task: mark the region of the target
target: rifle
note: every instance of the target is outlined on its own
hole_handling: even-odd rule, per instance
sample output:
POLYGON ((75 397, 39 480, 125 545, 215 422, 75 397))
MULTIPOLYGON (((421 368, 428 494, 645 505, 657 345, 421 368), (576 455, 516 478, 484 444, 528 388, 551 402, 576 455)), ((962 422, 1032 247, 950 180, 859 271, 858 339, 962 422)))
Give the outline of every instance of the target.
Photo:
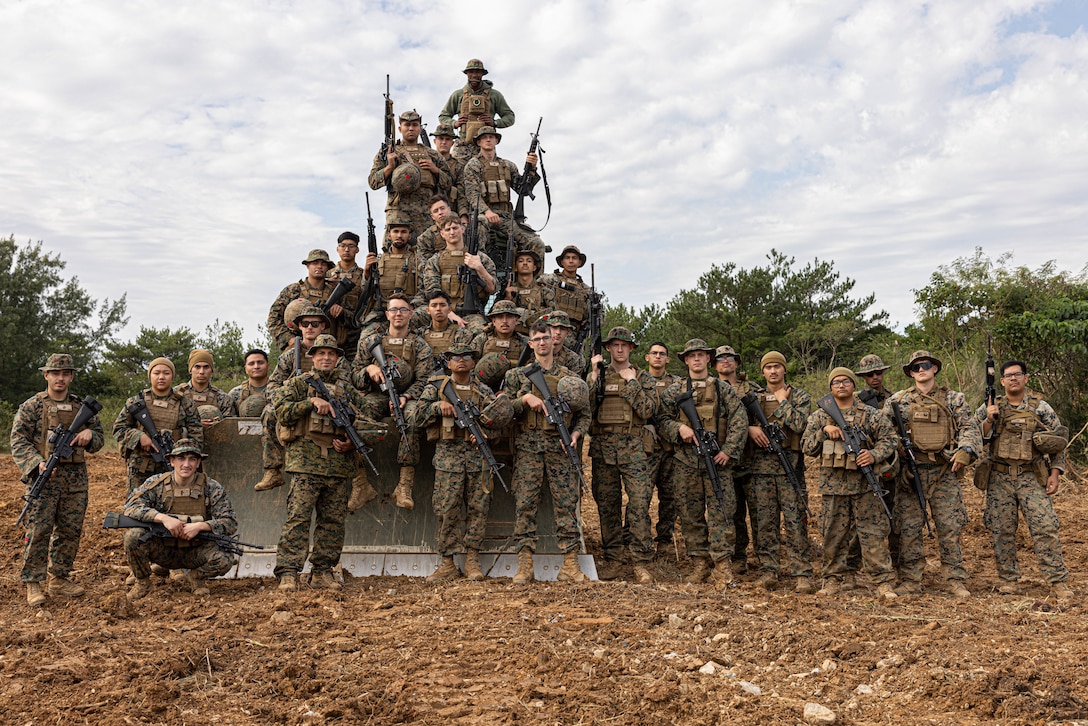
MULTIPOLYGON (((843 436, 843 443, 847 454, 856 456, 867 442, 867 437, 864 431, 856 424, 848 425, 845 420, 832 394, 827 394, 818 401, 817 405, 831 417, 835 425, 841 429, 843 436)), ((859 466, 859 469, 869 485, 881 503, 889 519, 892 520, 892 515, 883 498, 887 493, 881 486, 876 476, 872 465, 859 466)))
MULTIPOLYGON (((529 182, 533 173, 533 167, 526 160, 521 176, 516 179, 511 190, 517 197, 509 223, 504 269, 499 273, 499 299, 504 298, 506 287, 515 276, 516 246, 514 236, 514 224, 524 225, 526 218, 524 209, 526 195, 531 199, 536 199, 532 191, 532 186, 529 182)), ((536 132, 532 134, 528 155, 536 153, 539 145, 539 135, 542 122, 541 116, 536 132)))
POLYGON ((504 466, 496 460, 478 423, 477 419, 481 415, 479 409, 473 401, 459 399, 451 378, 447 378, 442 387, 441 393, 454 408, 454 417, 457 427, 466 430, 474 437, 478 450, 484 458, 493 474, 508 493, 509 488, 498 472, 504 466))
MULTIPOLYGON (((987 332, 987 357, 985 362, 986 372, 986 380, 985 397, 987 406, 994 404, 996 396, 996 367, 992 352, 992 343, 990 334, 987 332)), ((996 426, 998 415, 994 414, 993 424, 996 426)))
POLYGON ((167 457, 172 451, 174 443, 170 431, 160 433, 154 423, 141 394, 128 408, 128 412, 143 427, 153 444, 153 449, 150 454, 155 462, 172 469, 167 457))
MULTIPOLYGON (((386 91, 384 95, 385 102, 384 115, 384 140, 380 154, 383 166, 388 165, 388 157, 390 153, 394 153, 395 143, 396 120, 393 108, 393 102, 390 93, 390 77, 387 73, 386 80, 386 91)), ((392 174, 386 181, 387 194, 391 196, 394 192, 392 181, 392 174)))
POLYGON ((777 457, 785 474, 789 480, 805 510, 806 519, 810 519, 812 515, 808 505, 807 494, 803 484, 786 451, 782 445, 787 437, 780 424, 769 422, 763 410, 756 392, 750 392, 742 397, 742 401, 750 416, 754 418, 768 437, 768 447, 777 457))
POLYGON ((910 476, 913 482, 913 488, 919 504, 922 516, 930 538, 934 538, 934 532, 927 511, 926 498, 922 488, 921 478, 912 441, 905 427, 898 401, 892 400, 890 402, 893 413, 893 422, 899 434, 910 476))
POLYGON ((392 415, 407 449, 411 449, 408 425, 393 381, 401 376, 399 370, 389 362, 382 347, 381 336, 376 334, 373 343, 369 345, 368 349, 381 370, 385 380, 380 386, 381 390, 387 393, 390 401, 392 415))
POLYGON ((603 319, 603 313, 601 307, 601 296, 595 289, 595 275, 594 266, 591 262, 591 292, 589 296, 589 307, 587 317, 577 332, 575 349, 580 352, 584 350, 584 345, 587 339, 593 341, 593 345, 599 352, 601 337, 601 330, 603 319))
MULTIPOLYGON (((426 148, 432 148, 432 146, 429 135, 428 135, 425 124, 424 125, 421 120, 421 140, 426 148)), ((415 108, 413 110, 414 112, 418 113, 415 108)))
MULTIPOLYGON (((123 514, 110 512, 106 514, 103 524, 103 529, 122 528, 137 528, 144 529, 145 533, 138 540, 145 543, 153 537, 168 539, 176 539, 172 533, 160 522, 144 522, 127 516, 123 514)), ((212 542, 223 551, 231 555, 240 556, 244 554, 243 547, 263 551, 265 547, 240 541, 236 538, 211 532, 199 532, 194 539, 212 542)))
MULTIPOLYGON (((59 425, 51 432, 48 442, 54 446, 53 452, 45 462, 45 468, 35 476, 28 492, 23 498, 25 503, 15 523, 17 527, 23 520, 33 502, 40 498, 42 489, 51 477, 56 467, 63 459, 70 458, 74 452, 72 441, 82 428, 101 411, 103 406, 92 397, 86 396, 69 428, 59 425)), ((28 473, 27 480, 31 477, 28 473)))
POLYGON ((333 397, 322 379, 315 374, 306 379, 309 386, 313 388, 321 398, 329 402, 332 408, 331 418, 336 427, 343 428, 348 438, 362 456, 376 476, 380 476, 379 471, 369 456, 369 452, 373 449, 369 448, 353 425, 356 417, 348 401, 343 398, 338 399, 333 397))
MULTIPOLYGON (((483 311, 483 304, 479 296, 479 276, 477 271, 462 263, 458 270, 458 277, 465 287, 465 291, 461 309, 457 311, 459 315, 480 315, 483 311)), ((479 208, 480 198, 478 195, 471 214, 465 241, 465 254, 478 255, 479 243, 479 208)))
POLYGON ((302 355, 302 349, 301 345, 302 339, 301 335, 294 337, 294 346, 295 368, 294 375, 298 376, 303 374, 301 359, 302 355))
MULTIPOLYGON (((381 310, 383 304, 380 286, 380 278, 377 264, 375 265, 366 281, 354 314, 354 323, 358 327, 363 315, 368 308, 381 310)), ((375 224, 372 215, 369 200, 369 193, 366 194, 368 238, 367 243, 369 254, 378 255, 378 249, 375 224)))
POLYGON ((712 489, 724 516, 728 518, 732 516, 726 511, 725 500, 718 471, 714 459, 721 450, 714 433, 706 430, 698 414, 691 391, 686 391, 677 398, 676 402, 679 408, 684 414, 695 433, 695 439, 692 443, 697 454, 701 456, 711 482, 712 489))
POLYGON ((330 308, 338 304, 343 297, 355 287, 354 283, 348 277, 340 277, 332 293, 328 299, 319 306, 323 312, 331 317, 330 308))
POLYGON ((558 431, 562 447, 567 454, 580 482, 583 491, 589 491, 584 478, 580 459, 569 430, 564 420, 563 415, 570 412, 570 407, 566 402, 551 393, 549 389, 542 368, 535 362, 523 372, 538 391, 545 407, 546 419, 558 431))

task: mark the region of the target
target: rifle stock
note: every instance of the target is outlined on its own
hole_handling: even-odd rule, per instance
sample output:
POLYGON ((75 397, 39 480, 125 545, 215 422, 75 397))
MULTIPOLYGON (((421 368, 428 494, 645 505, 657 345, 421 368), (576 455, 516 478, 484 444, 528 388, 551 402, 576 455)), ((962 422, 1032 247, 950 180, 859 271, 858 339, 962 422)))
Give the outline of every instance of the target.
MULTIPOLYGON (((459 315, 477 315, 483 313, 483 305, 479 295, 479 277, 478 272, 465 264, 459 266, 458 275, 465 288, 461 309, 457 311, 459 315)), ((480 197, 477 196, 466 232, 465 247, 465 254, 477 255, 479 246, 479 211, 480 197)))

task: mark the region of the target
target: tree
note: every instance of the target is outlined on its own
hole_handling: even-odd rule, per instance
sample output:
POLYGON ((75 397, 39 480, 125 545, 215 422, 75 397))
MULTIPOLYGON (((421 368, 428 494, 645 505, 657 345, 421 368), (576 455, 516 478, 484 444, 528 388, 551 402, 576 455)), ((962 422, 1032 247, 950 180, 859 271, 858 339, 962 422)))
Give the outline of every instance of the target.
POLYGON ((46 252, 41 241, 20 246, 15 243, 14 237, 0 240, 0 398, 17 405, 44 386, 38 369, 52 352, 69 352, 81 368, 92 367, 98 363, 100 347, 113 341, 114 331, 127 323, 125 295, 113 300, 95 301, 80 285, 77 277, 65 280, 61 274, 67 264, 57 255, 46 252))

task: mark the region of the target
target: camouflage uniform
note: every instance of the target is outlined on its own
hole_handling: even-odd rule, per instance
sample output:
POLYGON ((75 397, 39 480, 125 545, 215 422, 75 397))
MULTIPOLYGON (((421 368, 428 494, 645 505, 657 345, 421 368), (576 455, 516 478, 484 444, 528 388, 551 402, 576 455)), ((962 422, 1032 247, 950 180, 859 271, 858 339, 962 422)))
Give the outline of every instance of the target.
MULTIPOLYGON (((1060 521, 1040 479, 1043 472, 1048 475, 1051 468, 1065 472, 1066 451, 1050 456, 1042 455, 1035 447, 1025 445, 1018 453, 1015 446, 1001 447, 1001 434, 1013 434, 1010 424, 1016 421, 1030 435, 1032 431, 1055 431, 1061 423, 1054 409, 1038 395, 1026 390, 1024 398, 1019 405, 1012 406, 1005 396, 997 396, 995 402, 1000 408, 996 427, 989 438, 993 463, 986 495, 984 523, 992 533, 996 566, 999 577, 1005 582, 1017 582, 1021 577, 1016 544, 1018 511, 1022 511, 1031 536, 1040 571, 1049 584, 1064 583, 1070 576, 1064 563, 1059 533, 1060 521), (1034 420, 1024 414, 1034 412, 1034 420)), ((980 422, 986 420, 986 407, 984 403, 975 414, 980 422)))
POLYGON ((542 275, 540 279, 541 283, 550 286, 553 290, 556 302, 556 308, 566 313, 571 323, 574 333, 565 341, 571 347, 575 346, 579 331, 589 316, 589 300, 592 290, 590 286, 585 283, 579 274, 572 277, 567 276, 562 269, 556 269, 554 273, 542 275))
POLYGON ((128 410, 139 398, 143 400, 160 434, 170 433, 175 442, 183 438, 193 439, 199 447, 203 447, 203 429, 195 404, 174 391, 163 397, 156 396, 149 388, 126 400, 115 421, 111 432, 120 445, 122 455, 127 461, 128 476, 127 481, 127 492, 131 492, 143 483, 148 477, 169 471, 167 463, 156 463, 151 453, 140 448, 139 441, 142 434, 147 433, 128 410))
POLYGON ((733 388, 725 382, 715 378, 696 380, 684 377, 671 384, 662 396, 658 430, 674 445, 672 488, 676 495, 680 510, 681 528, 688 556, 694 558, 710 557, 717 563, 731 558, 734 552, 736 535, 733 521, 736 505, 732 479, 733 463, 740 459, 747 437, 747 418, 744 407, 733 388), (677 399, 691 388, 697 406, 711 407, 709 431, 715 435, 721 449, 731 460, 726 466, 717 466, 724 503, 724 513, 715 494, 702 457, 696 453, 694 446, 683 441, 680 436, 680 425, 691 425, 677 404, 677 399))
MULTIPOLYGON (((672 545, 674 528, 677 518, 677 498, 672 488, 673 454, 673 444, 666 439, 660 426, 647 425, 645 434, 652 442, 651 446, 652 450, 647 459, 647 466, 653 486, 657 488, 658 502, 658 517, 655 533, 655 540, 658 550, 672 545)), ((666 389, 681 378, 666 372, 659 378, 654 378, 656 390, 660 401, 666 389)))
POLYGON ((495 396, 487 386, 470 378, 468 385, 460 385, 445 376, 436 376, 427 382, 420 397, 413 423, 418 429, 428 428, 428 438, 437 440, 433 463, 436 471, 432 504, 438 523, 437 537, 439 552, 444 557, 482 548, 486 527, 493 484, 489 475, 483 471, 483 458, 466 430, 457 427, 453 418, 441 416, 439 402, 447 399, 440 392, 448 379, 452 382, 461 401, 471 400, 481 411, 494 400, 495 396))
MULTIPOLYGON (((432 224, 424 232, 420 234, 416 241, 415 247, 419 260, 426 261, 446 248, 446 243, 437 224, 432 224)), ((488 229, 486 224, 480 224, 477 229, 478 233, 478 249, 487 250, 489 245, 488 229)), ((460 214, 469 216, 468 210, 460 214)), ((451 214, 459 214, 455 209, 451 214)))
POLYGON ((531 285, 526 288, 518 284, 516 275, 507 283, 517 288, 513 302, 518 307, 524 310, 523 318, 518 327, 518 332, 527 334, 530 326, 546 313, 556 308, 556 302, 554 288, 541 282, 540 278, 534 279, 531 285))
MULTIPOLYGON (((407 156, 429 158, 439 170, 437 180, 432 173, 423 171, 423 180, 420 186, 413 191, 393 192, 388 195, 385 211, 388 225, 388 220, 397 214, 406 215, 410 221, 411 237, 416 237, 432 224, 429 213, 428 201, 434 193, 439 192, 448 197, 451 187, 452 179, 448 166, 440 153, 419 143, 412 147, 406 147, 403 140, 398 140, 395 145, 398 167, 407 161, 407 156)), ((368 180, 371 189, 376 190, 387 187, 384 172, 386 162, 382 154, 378 153, 375 157, 368 180)))
MULTIPOLYGON (((750 455, 749 448, 747 445, 740 459, 733 464, 732 469, 734 494, 736 501, 736 509, 733 519, 736 536, 734 553, 732 559, 734 564, 743 567, 747 567, 747 552, 749 544, 757 539, 757 521, 755 500, 752 491, 752 476, 750 468, 750 455), (752 527, 749 535, 749 523, 752 527)), ((742 380, 733 388, 741 399, 750 392, 759 388, 748 380, 742 380)))
MULTIPOLYGON (((812 577, 811 548, 808 536, 808 520, 804 505, 783 469, 781 462, 770 448, 755 447, 750 438, 747 459, 751 476, 752 514, 756 521, 753 531, 761 571, 780 573, 780 520, 785 532, 786 555, 790 574, 796 577, 812 577)), ((769 422, 778 424, 788 436, 783 445, 801 482, 806 501, 808 496, 804 486, 804 459, 801 453, 801 438, 812 409, 812 397, 804 390, 788 385, 788 396, 780 404, 772 393, 763 390, 757 394, 769 422)), ((758 425, 755 420, 749 420, 751 425, 758 425)))
MULTIPOLYGON (((213 534, 233 537, 237 531, 237 520, 231 503, 220 483, 199 471, 195 476, 195 480, 190 487, 180 488, 173 484, 173 471, 151 477, 129 495, 123 513, 131 518, 144 522, 154 522, 156 514, 193 514, 192 508, 202 509, 202 517, 210 526, 213 534)), ((170 569, 194 569, 199 579, 209 579, 225 574, 234 564, 234 557, 220 549, 214 542, 198 540, 184 541, 172 538, 152 537, 143 542, 138 541, 146 532, 139 528, 129 528, 124 534, 124 548, 130 569, 137 580, 145 580, 151 576, 151 563, 170 569)))
MULTIPOLYGON (((24 554, 20 580, 24 582, 43 582, 47 573, 55 578, 67 578, 78 552, 83 522, 88 502, 88 475, 83 452, 96 452, 102 448, 104 441, 103 427, 96 415, 86 426, 93 434, 87 447, 76 447, 72 459, 60 461, 41 490, 39 498, 30 504, 27 515, 24 554)), ((69 393, 65 402, 53 402, 46 391, 25 400, 16 412, 10 435, 11 455, 28 489, 38 474, 39 465, 46 461, 53 447, 47 444, 50 433, 59 424, 66 421, 70 423, 82 405, 81 399, 69 393)))
MULTIPOLYGON (((576 552, 579 548, 580 529, 578 514, 580 496, 578 476, 561 444, 558 433, 541 414, 531 410, 521 399, 526 393, 541 394, 524 373, 529 366, 511 369, 506 375, 503 389, 511 399, 516 425, 515 444, 516 456, 512 487, 515 499, 515 524, 513 538, 516 550, 535 551, 537 540, 537 513, 541 488, 546 477, 552 496, 558 546, 565 554, 576 552)), ((572 435, 576 432, 587 433, 590 423, 589 416, 579 416, 567 426, 572 435)), ((554 363, 544 374, 558 378, 571 375, 568 369, 554 363)))
POLYGON ((269 383, 259 387, 253 385, 251 381, 247 381, 231 389, 228 394, 239 416, 246 417, 259 417, 268 403, 269 383))
POLYGON ((193 402, 198 409, 202 406, 209 405, 215 406, 224 417, 236 417, 238 414, 231 396, 217 387, 210 384, 203 391, 197 391, 190 381, 174 387, 174 391, 183 397, 193 402))
MULTIPOLYGON (((892 395, 884 405, 883 414, 893 421, 892 401, 898 403, 904 423, 915 449, 921 483, 937 535, 942 577, 950 581, 965 581, 969 575, 963 566, 961 531, 967 520, 962 491, 956 475, 949 470, 953 457, 965 466, 970 465, 982 448, 981 431, 962 393, 938 384, 929 394, 924 394, 915 386, 892 395)), ((925 566, 923 539, 924 516, 904 465, 896 481, 897 493, 894 500, 894 528, 899 532, 899 560, 896 564, 902 581, 920 584, 925 566)))
MULTIPOLYGON (((490 211, 498 215, 502 221, 497 225, 488 224, 489 240, 487 251, 493 258, 505 260, 507 241, 512 235, 516 251, 534 251, 542 260, 545 253, 545 244, 537 234, 525 225, 518 224, 513 218, 512 190, 522 184, 522 175, 514 162, 496 156, 491 162, 479 155, 471 159, 464 165, 463 178, 466 196, 473 207, 479 199, 479 214, 490 211), (497 176, 498 182, 492 180, 497 176)), ((534 168, 526 181, 526 189, 532 189, 540 178, 534 168)), ((481 132, 494 133, 494 129, 486 128, 481 132)))
MULTIPOLYGON (((288 304, 297 299, 305 299, 318 306, 327 300, 335 289, 336 283, 326 279, 322 288, 315 288, 310 286, 307 279, 303 278, 299 282, 290 284, 282 289, 270 308, 266 324, 269 333, 279 347, 280 352, 288 350, 291 346, 296 333, 290 330, 284 320, 284 312, 288 304)), ((348 326, 341 322, 341 318, 332 319, 331 327, 326 331, 335 336, 342 347, 345 342, 349 331, 348 326)))
POLYGON ((339 342, 345 351, 345 355, 350 363, 355 354, 359 337, 359 327, 355 325, 356 312, 366 283, 363 266, 356 264, 349 270, 345 270, 340 262, 329 270, 325 279, 335 284, 342 278, 348 278, 355 286, 341 298, 340 304, 344 309, 340 320, 344 331, 344 340, 339 342))
MULTIPOLYGON (((432 293, 439 290, 445 291, 449 295, 452 309, 465 320, 475 335, 486 326, 487 322, 481 311, 490 296, 481 280, 477 290, 481 306, 480 314, 466 315, 463 311, 466 287, 453 270, 459 266, 465 252, 454 252, 447 249, 434 255, 422 263, 420 268, 421 284, 425 297, 429 298, 432 293)), ((494 279, 497 275, 495 264, 489 256, 481 250, 479 256, 484 268, 494 279)))
MULTIPOLYGON (((502 94, 493 88, 493 83, 488 80, 482 80, 480 90, 475 92, 468 84, 452 93, 438 116, 440 124, 453 124, 453 117, 461 115, 465 95, 480 95, 485 96, 489 114, 497 128, 504 128, 514 125, 515 115, 502 94)), ((474 140, 466 138, 467 124, 460 129, 460 137, 467 145, 474 140)))
MULTIPOLYGON (((882 505, 857 467, 854 458, 832 454, 842 443, 829 440, 822 428, 834 422, 827 413, 818 408, 808 418, 802 441, 802 450, 808 455, 820 457, 819 487, 821 495, 821 524, 824 552, 823 577, 839 580, 851 572, 847 561, 851 536, 855 529, 861 546, 862 567, 875 585, 894 581, 895 573, 887 547, 887 539, 890 523, 882 505)), ((869 449, 877 463, 891 459, 899 442, 891 423, 880 411, 864 405, 854 399, 849 409, 841 410, 846 423, 857 423, 866 435, 869 449)))
MULTIPOLYGON (((317 415, 310 398, 316 395, 307 380, 320 377, 334 397, 347 398, 356 411, 355 427, 369 444, 380 438, 374 432, 382 427, 361 415, 364 408, 363 399, 353 387, 344 386, 337 370, 326 373, 311 370, 288 381, 272 396, 276 417, 283 426, 292 428, 298 437, 286 444, 285 471, 290 474, 287 501, 287 516, 280 537, 274 574, 278 577, 301 572, 306 560, 311 518, 316 513, 311 560, 312 574, 328 573, 339 559, 345 537, 345 521, 352 480, 356 473, 355 451, 340 453, 331 446, 332 438, 344 438, 344 434, 334 426, 329 416, 317 415)), ((329 336, 319 336, 316 346, 329 336)))
POLYGON ((509 338, 501 338, 495 334, 494 325, 490 323, 486 328, 472 339, 471 346, 478 352, 478 359, 473 371, 474 377, 493 389, 498 388, 503 382, 507 372, 515 367, 527 345, 526 339, 515 333, 509 338))
MULTIPOLYGON (((655 552, 649 510, 653 490, 643 438, 643 424, 657 413, 660 402, 653 377, 646 371, 635 368, 636 378, 626 381, 608 365, 590 396, 593 413, 589 453, 592 460, 592 493, 598 509, 604 555, 611 563, 624 560, 625 528, 630 534, 629 548, 632 560, 636 563, 652 561, 655 552), (623 506, 623 493, 627 494, 626 518, 623 506)), ((625 340, 621 333, 615 338, 625 340)))

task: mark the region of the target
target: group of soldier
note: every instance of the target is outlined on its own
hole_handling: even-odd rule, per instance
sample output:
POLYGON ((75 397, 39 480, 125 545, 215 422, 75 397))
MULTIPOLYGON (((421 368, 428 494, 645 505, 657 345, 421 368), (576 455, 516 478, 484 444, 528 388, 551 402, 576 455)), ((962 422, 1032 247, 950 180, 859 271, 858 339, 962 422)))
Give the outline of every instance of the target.
MULTIPOLYGON (((600 578, 653 583, 652 560, 676 546, 678 525, 692 568, 685 581, 725 587, 748 565, 747 546, 753 544, 759 586, 773 590, 788 575, 799 593, 816 592, 808 530, 809 504, 803 473, 806 454, 818 461, 824 595, 849 590, 861 570, 883 598, 922 593, 925 527, 932 515, 943 577, 952 595, 968 598, 960 539, 966 515, 959 477, 979 459, 1002 594, 1020 592, 1015 537, 1019 512, 1024 512, 1043 574, 1059 599, 1071 597, 1052 502, 1065 461, 1061 424, 1050 406, 1027 388, 1027 363, 1010 359, 1001 369, 1005 395, 971 413, 964 396, 935 381, 942 362, 922 350, 902 366, 913 387, 892 394, 882 387, 886 364, 866 355, 857 370, 834 368, 821 403, 786 381, 786 356, 771 350, 759 361, 764 387, 742 377, 735 349, 692 338, 677 355, 687 375, 668 374, 669 349, 658 341, 647 346, 642 369, 632 360, 639 342, 622 326, 599 335, 599 301, 579 273, 588 257, 574 244, 563 248, 550 275, 542 269, 548 247, 516 214, 512 197, 536 185, 538 154, 527 154, 525 172, 494 154, 500 129, 513 123, 513 113, 475 58, 466 65, 467 85, 450 96, 434 135, 437 151, 419 142, 421 119, 414 111, 399 115, 400 141, 377 154, 370 177, 371 188, 389 187, 384 243, 357 265, 361 237, 346 231, 337 238, 337 262, 319 248, 304 257, 305 277, 280 291, 266 321, 278 353, 250 350, 245 356, 246 382, 226 393, 211 384, 215 363, 209 350, 191 351, 188 382, 175 386, 175 365, 165 357, 148 365, 149 387, 127 401, 112 429, 128 465, 126 516, 165 528, 156 538, 135 527, 123 536, 134 600, 152 591, 152 574, 184 577, 198 594, 233 565, 233 556, 215 540, 235 536, 238 520, 221 485, 201 471, 204 429, 231 415, 261 417, 263 470, 255 491, 287 486, 287 517, 278 544, 275 574, 280 592, 295 591, 308 558, 310 587, 335 590, 347 516, 379 496, 368 475, 367 449, 395 426, 399 433, 395 506, 412 510, 423 437, 435 443, 433 498, 440 563, 428 580, 484 579, 479 559, 495 480, 503 481, 495 462, 511 463, 517 584, 533 580, 538 508, 547 482, 563 561, 558 580, 583 582, 580 449, 587 436, 603 551, 596 568, 600 578), (917 478, 902 465, 908 440, 917 459, 917 478), (500 272, 487 250, 514 263, 500 272), (904 422, 904 441, 892 423, 894 413, 904 422), (650 513, 655 490, 658 502, 656 528, 650 513), (860 432, 862 445, 851 446, 850 432, 860 432)), ((102 425, 94 416, 74 438, 74 454, 60 463, 30 505, 22 574, 31 606, 51 595, 79 596, 83 589, 69 578, 87 504, 86 453, 103 447, 102 425)), ((12 428, 12 454, 29 487, 52 454, 51 432, 72 422, 82 402, 68 390, 78 369, 67 354, 54 354, 42 369, 48 387, 21 405, 12 428)))

